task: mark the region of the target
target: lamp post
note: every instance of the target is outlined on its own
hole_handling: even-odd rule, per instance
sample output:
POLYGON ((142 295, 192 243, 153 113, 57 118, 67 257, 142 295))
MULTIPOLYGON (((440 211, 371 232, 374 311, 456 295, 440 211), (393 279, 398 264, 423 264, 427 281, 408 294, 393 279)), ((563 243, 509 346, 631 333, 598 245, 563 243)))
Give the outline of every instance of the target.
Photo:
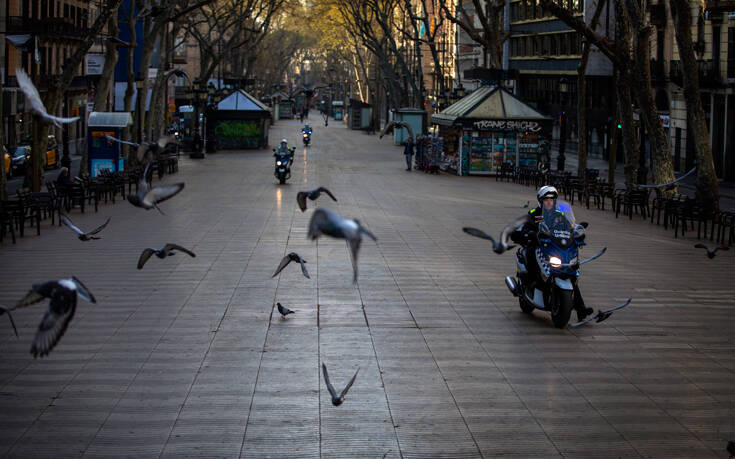
POLYGON ((136 122, 136 134, 138 143, 142 143, 143 140, 142 135, 142 123, 143 103, 144 97, 142 93, 144 85, 144 79, 141 73, 138 73, 135 78, 136 94, 136 115, 137 113, 136 122))
POLYGON ((568 85, 566 78, 562 77, 559 81, 559 90, 561 98, 560 102, 561 106, 560 115, 561 113, 560 128, 559 153, 557 160, 557 167, 558 171, 564 171, 565 165, 566 133, 567 127, 567 115, 565 111, 567 99, 568 85))
POLYGON ((205 157, 203 151, 204 144, 203 146, 200 117, 202 109, 202 105, 205 101, 207 96, 207 90, 204 86, 199 78, 196 78, 193 82, 194 89, 193 89, 195 109, 195 118, 194 141, 192 147, 192 153, 190 154, 190 158, 195 159, 202 159, 205 157))

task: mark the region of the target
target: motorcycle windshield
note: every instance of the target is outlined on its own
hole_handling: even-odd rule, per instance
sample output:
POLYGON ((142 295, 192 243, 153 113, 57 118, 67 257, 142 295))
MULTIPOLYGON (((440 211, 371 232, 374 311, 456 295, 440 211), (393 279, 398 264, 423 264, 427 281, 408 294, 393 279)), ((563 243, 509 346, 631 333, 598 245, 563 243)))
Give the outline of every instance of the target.
POLYGON ((572 207, 568 202, 561 200, 557 200, 555 208, 550 210, 543 209, 543 222, 540 226, 540 231, 549 234, 549 236, 562 246, 567 246, 572 238, 572 233, 575 223, 575 219, 572 207))

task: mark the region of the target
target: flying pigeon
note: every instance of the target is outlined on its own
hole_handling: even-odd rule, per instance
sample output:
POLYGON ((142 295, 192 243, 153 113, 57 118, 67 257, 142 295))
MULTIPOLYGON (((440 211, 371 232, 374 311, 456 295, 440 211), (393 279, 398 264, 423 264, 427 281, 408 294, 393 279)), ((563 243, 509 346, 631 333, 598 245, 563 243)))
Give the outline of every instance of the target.
POLYGON ((411 138, 415 138, 412 127, 408 122, 404 121, 393 121, 386 124, 386 125, 382 130, 379 136, 380 140, 385 135, 392 129, 406 128, 411 138))
POLYGON ((305 265, 306 261, 302 258, 296 252, 291 252, 283 257, 277 269, 272 277, 274 277, 280 273, 291 261, 299 262, 301 266, 302 272, 305 277, 310 279, 308 272, 305 265))
POLYGON ((307 198, 313 201, 320 197, 321 192, 325 192, 327 194, 336 202, 337 200, 331 192, 327 188, 323 187, 316 188, 318 189, 307 191, 301 191, 297 193, 297 201, 300 208, 303 213, 307 208, 307 204, 306 200, 307 198))
POLYGON ((611 316, 612 312, 623 308, 629 305, 632 299, 628 298, 626 301, 614 307, 604 310, 600 310, 595 314, 589 317, 584 320, 574 324, 570 324, 569 327, 575 328, 585 324, 593 320, 599 323, 605 320, 611 316))
POLYGON ((103 224, 92 230, 88 232, 84 232, 74 225, 70 219, 65 215, 61 214, 60 217, 61 222, 72 230, 77 233, 78 237, 81 241, 88 241, 94 239, 100 239, 100 237, 92 236, 102 231, 106 227, 110 220, 110 218, 103 224))
POLYGON ((90 303, 96 303, 96 299, 76 277, 72 276, 71 278, 45 282, 41 284, 34 284, 31 289, 16 305, 15 309, 29 306, 46 298, 50 299, 47 310, 40 324, 32 344, 30 352, 36 357, 47 355, 53 349, 65 332, 76 310, 78 295, 90 303))
POLYGON ((313 240, 324 234, 336 238, 342 238, 346 240, 349 245, 352 257, 353 271, 353 282, 357 282, 358 272, 358 253, 362 239, 362 233, 377 241, 376 237, 362 226, 358 220, 354 219, 346 219, 331 211, 319 207, 313 214, 309 224, 308 237, 313 240))
POLYGON ((19 87, 26 96, 31 106, 31 111, 35 113, 45 120, 53 124, 58 127, 61 127, 61 124, 71 123, 77 121, 79 117, 66 118, 53 116, 48 113, 34 84, 25 72, 20 69, 16 69, 16 77, 19 87))
POLYGON ((139 144, 139 143, 119 139, 106 134, 105 137, 108 140, 131 146, 137 148, 136 155, 137 162, 143 162, 146 158, 147 155, 152 154, 159 150, 165 150, 166 147, 171 144, 179 144, 178 140, 173 136, 166 135, 161 137, 155 142, 149 142, 145 141, 139 144))
POLYGON ((669 191, 673 190, 676 186, 676 184, 695 172, 696 166, 689 171, 683 175, 669 183, 654 185, 638 185, 638 188, 646 189, 657 188, 661 188, 665 191, 669 191))
POLYGON ((281 316, 285 318, 288 314, 291 314, 295 312, 295 311, 289 309, 281 305, 280 301, 278 304, 277 302, 277 309, 281 316))
POLYGON ((478 229, 470 227, 463 227, 463 231, 468 234, 480 238, 490 240, 493 246, 493 251, 498 254, 501 254, 505 251, 512 249, 515 245, 509 245, 511 234, 518 228, 522 226, 529 221, 529 215, 527 214, 518 218, 503 229, 500 235, 499 242, 496 242, 494 238, 488 234, 478 229))
POLYGON ((162 214, 164 214, 158 206, 159 203, 168 199, 179 193, 184 187, 185 183, 178 183, 169 185, 150 187, 146 179, 150 166, 149 162, 145 168, 143 175, 138 186, 138 190, 136 194, 130 194, 126 197, 132 205, 143 208, 147 210, 154 208, 162 214))
POLYGON ((348 391, 353 384, 356 378, 360 368, 359 367, 353 376, 342 391, 339 396, 337 394, 334 388, 330 382, 326 365, 322 363, 323 374, 326 385, 332 399, 332 403, 334 406, 338 406, 342 404, 348 391))
POLYGON ((10 322, 14 330, 16 337, 19 337, 18 332, 14 321, 11 314, 12 309, 6 307, 2 305, 0 305, 0 315, 2 315, 5 313, 7 313, 10 320, 10 322))
POLYGON ((524 208, 528 208, 530 204, 530 201, 526 201, 523 205, 522 207, 524 208))
POLYGON ((735 441, 728 441, 728 443, 726 449, 729 454, 730 452, 730 458, 735 457, 735 441))
POLYGON ((702 248, 706 249, 708 259, 712 259, 716 256, 716 252, 719 250, 725 251, 729 250, 729 247, 720 245, 711 249, 701 243, 697 243, 694 247, 697 248, 702 248))
POLYGON ((177 244, 167 243, 163 248, 159 249, 147 248, 143 250, 139 258, 137 268, 141 270, 151 256, 155 254, 160 259, 175 255, 175 251, 179 251, 187 254, 192 257, 196 257, 196 255, 191 251, 177 244))

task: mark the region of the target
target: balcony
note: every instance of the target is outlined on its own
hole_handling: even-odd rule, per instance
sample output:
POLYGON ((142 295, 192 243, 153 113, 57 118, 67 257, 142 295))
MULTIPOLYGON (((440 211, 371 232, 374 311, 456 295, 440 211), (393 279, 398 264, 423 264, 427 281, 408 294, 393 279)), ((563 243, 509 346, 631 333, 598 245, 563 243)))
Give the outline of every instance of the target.
MULTIPOLYGON (((719 66, 716 66, 714 61, 709 60, 698 60, 698 76, 700 88, 720 88, 724 86, 724 83, 720 71, 719 66)), ((670 76, 671 82, 683 88, 684 82, 683 75, 684 71, 683 66, 680 61, 672 61, 670 63, 670 76)))
POLYGON ((48 18, 41 20, 18 16, 9 16, 7 19, 7 34, 31 34, 63 39, 81 40, 88 35, 89 29, 86 27, 77 27, 70 19, 64 18, 48 18))
POLYGON ((731 0, 705 0, 705 11, 712 13, 720 13, 731 12, 735 11, 735 1, 731 0))

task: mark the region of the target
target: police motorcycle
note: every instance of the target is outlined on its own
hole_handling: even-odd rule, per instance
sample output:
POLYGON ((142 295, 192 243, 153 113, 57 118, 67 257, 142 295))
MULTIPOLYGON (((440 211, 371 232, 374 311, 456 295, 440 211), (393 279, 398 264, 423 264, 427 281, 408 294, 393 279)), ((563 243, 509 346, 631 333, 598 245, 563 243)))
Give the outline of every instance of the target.
POLYGON ((310 144, 310 140, 312 132, 311 128, 308 124, 301 130, 302 138, 304 146, 308 146, 310 144))
POLYGON ((513 295, 518 297, 521 310, 529 314, 535 309, 551 312, 553 324, 558 328, 564 328, 569 321, 572 310, 580 304, 584 307, 577 284, 580 273, 579 266, 595 259, 604 253, 606 248, 591 258, 579 262, 579 248, 584 246, 586 223, 577 224, 570 204, 559 199, 555 208, 550 210, 538 209, 533 210, 542 212, 543 218, 538 224, 538 230, 535 235, 536 243, 519 249, 516 254, 517 268, 517 277, 508 276, 505 280, 506 285, 513 295))
POLYGON ((295 147, 287 148, 287 142, 284 138, 281 143, 281 147, 277 149, 273 149, 275 160, 275 169, 274 176, 278 179, 280 184, 285 184, 286 180, 291 177, 290 168, 291 164, 292 164, 295 151, 295 147))

